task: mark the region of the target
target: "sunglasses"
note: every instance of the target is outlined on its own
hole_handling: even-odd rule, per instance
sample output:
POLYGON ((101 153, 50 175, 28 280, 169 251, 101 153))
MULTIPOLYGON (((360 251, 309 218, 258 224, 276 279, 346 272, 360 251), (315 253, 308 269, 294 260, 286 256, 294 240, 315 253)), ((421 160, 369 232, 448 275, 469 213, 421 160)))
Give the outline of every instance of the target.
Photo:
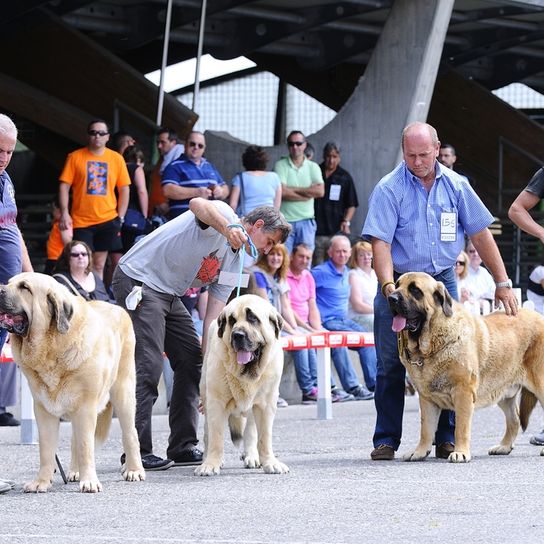
POLYGON ((464 261, 456 261, 456 266, 463 266, 467 263, 464 261))
POLYGON ((305 142, 297 141, 288 141, 287 143, 288 147, 292 147, 296 146, 298 147, 302 146, 305 142))
POLYGON ((86 252, 72 252, 71 251, 70 256, 74 258, 88 256, 88 253, 86 252))
POLYGON ((199 147, 197 148, 202 149, 206 146, 204 144, 191 141, 189 143, 190 148, 191 147, 199 147))
POLYGON ((109 132, 105 131, 89 130, 87 134, 94 137, 99 136, 101 137, 109 134, 109 132))

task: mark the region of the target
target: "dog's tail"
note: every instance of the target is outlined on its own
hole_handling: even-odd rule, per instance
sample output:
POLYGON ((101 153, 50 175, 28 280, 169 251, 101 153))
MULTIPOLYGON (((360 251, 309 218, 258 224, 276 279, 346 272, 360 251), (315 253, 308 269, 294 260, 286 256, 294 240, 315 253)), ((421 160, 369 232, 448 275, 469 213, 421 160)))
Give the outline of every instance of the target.
POLYGON ((523 431, 526 430, 528 425, 530 416, 537 402, 536 396, 531 392, 525 388, 522 388, 521 392, 520 401, 519 411, 520 417, 520 423, 523 431))
POLYGON ((230 415, 228 420, 230 432, 231 439, 233 443, 236 447, 240 447, 242 440, 245 427, 247 419, 243 416, 238 416, 230 415))
POLYGON ((95 442, 98 444, 104 443, 108 436, 111 424, 113 413, 113 409, 112 404, 108 402, 104 410, 98 415, 96 428, 95 433, 95 442))

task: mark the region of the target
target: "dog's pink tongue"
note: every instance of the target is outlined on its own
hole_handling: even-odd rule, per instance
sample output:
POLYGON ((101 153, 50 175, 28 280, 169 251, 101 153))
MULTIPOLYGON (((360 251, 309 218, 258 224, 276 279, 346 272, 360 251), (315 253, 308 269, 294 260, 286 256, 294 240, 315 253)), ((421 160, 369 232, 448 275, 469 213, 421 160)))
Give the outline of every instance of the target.
POLYGON ((405 328, 406 324, 406 318, 402 316, 399 315, 395 315, 393 319, 392 328, 393 332, 400 332, 405 328))
POLYGON ((244 365, 248 363, 252 358, 252 352, 242 350, 237 352, 237 362, 242 365, 244 365))

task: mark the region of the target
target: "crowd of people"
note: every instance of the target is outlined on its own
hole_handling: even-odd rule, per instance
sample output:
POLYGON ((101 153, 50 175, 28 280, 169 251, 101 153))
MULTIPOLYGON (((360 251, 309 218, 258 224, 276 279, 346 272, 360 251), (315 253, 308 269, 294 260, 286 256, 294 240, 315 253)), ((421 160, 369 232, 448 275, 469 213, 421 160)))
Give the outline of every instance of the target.
MULTIPOLYGON (((97 118, 87 126, 87 145, 69 154, 59 178, 59 194, 54 206, 46 270, 78 296, 117 303, 129 311, 136 335, 136 423, 145 470, 164 470, 176 465, 198 465, 203 459, 197 435, 200 375, 208 325, 217 317, 231 295, 241 260, 250 279, 248 290, 274 304, 284 319, 284 334, 302 334, 326 330, 375 332, 375 346, 356 348, 364 380, 360 380, 347 348, 332 349, 335 371, 330 384, 333 402, 374 399, 377 413, 372 460, 392 460, 401 442, 406 373, 398 357, 397 341, 387 300, 399 275, 409 271, 424 271, 443 282, 453 298, 478 304, 500 302, 507 314, 515 315, 518 307, 502 259, 488 226, 494 221, 465 176, 454 171, 455 149, 449 144, 441 145, 435 129, 426 123, 412 123, 404 129, 400 142, 404 159, 374 187, 361 235, 352 232, 351 222, 359 204, 352 175, 340 166, 342 149, 336 141, 324 145, 321 165, 312 160, 315 152, 302 132, 294 129, 286 136, 287 151, 269 171, 269 156, 261 146, 249 145, 241 157, 243 169, 227 184, 215 166, 205 158, 206 135, 192 130, 182 142, 174 130, 163 126, 155 132, 159 159, 146 180, 146 157, 132 136, 122 131, 111 136, 107 122, 97 118), (170 434, 165 458, 154 453, 151 416, 162 372, 170 385, 169 406, 170 434)), ((15 146, 17 131, 10 119, 0 114, 0 284, 22 270, 33 269, 17 226, 13 185, 5 170, 15 146)), ((293 351, 293 362, 303 404, 314 404, 318 399, 315 349, 293 351)), ((511 217, 520 227, 544 241, 543 229, 532 224, 528 212, 543 196, 544 174, 538 175, 512 206, 511 217)), ((0 426, 18 423, 5 407, 14 404, 14 365, 0 365, 0 426)), ((447 458, 454 448, 454 413, 443 411, 435 438, 437 457, 447 458)), ((544 307, 544 273, 535 271, 528 284, 538 311, 544 307)), ((0 491, 12 484, 0 479, 0 491)), ((4 342, 5 330, 0 328, 0 345, 4 342)), ((277 406, 288 406, 281 396, 277 406)), ((533 439, 544 442, 544 432, 533 439)))

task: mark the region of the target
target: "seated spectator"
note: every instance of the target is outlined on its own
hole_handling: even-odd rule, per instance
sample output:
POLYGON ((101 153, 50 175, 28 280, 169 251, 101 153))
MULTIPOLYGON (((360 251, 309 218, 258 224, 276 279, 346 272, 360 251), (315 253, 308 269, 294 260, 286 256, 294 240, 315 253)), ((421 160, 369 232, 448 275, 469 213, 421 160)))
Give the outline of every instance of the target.
POLYGON ((245 171, 239 173, 233 178, 229 204, 237 213, 241 217, 245 215, 257 207, 264 205, 272 206, 278 210, 280 206, 282 193, 280 179, 276 173, 266 170, 269 158, 265 150, 261 146, 252 145, 247 147, 242 156, 242 161, 245 171))
POLYGON ((51 275, 55 268, 58 259, 61 255, 65 245, 71 241, 73 236, 73 230, 71 226, 64 230, 60 230, 59 223, 61 213, 58 201, 58 196, 52 203, 52 213, 53 221, 46 245, 47 259, 45 266, 44 273, 51 275))
MULTIPOLYGON (((255 280, 255 291, 257 295, 269 301, 283 317, 284 321, 283 329, 286 334, 295 334, 297 331, 297 323, 288 296, 289 286, 287 282, 287 271, 289 267, 289 259, 286 247, 282 244, 275 244, 267 255, 261 253, 254 266, 251 270, 255 280)), ((279 396, 278 401, 278 406, 283 407, 287 406, 287 402, 279 396)))
MULTIPOLYGON (((315 282, 308 268, 312 258, 312 252, 310 248, 301 242, 295 247, 291 256, 287 277, 287 281, 290 288, 288 294, 297 324, 303 332, 317 332, 323 330, 321 323, 321 317, 316 303, 315 282)), ((311 404, 317 400, 317 357, 314 349, 298 350, 292 352, 298 384, 303 394, 302 404, 311 404)), ((331 375, 331 402, 342 402, 355 399, 354 397, 335 385, 333 377, 331 375)))
POLYGON ((469 292, 466 286, 466 278, 468 277, 469 261, 469 256, 465 251, 461 251, 456 261, 455 266, 455 270, 457 282, 457 288, 460 302, 464 302, 469 300, 469 292))
POLYGON ((535 311, 544 314, 544 265, 539 265, 533 269, 529 276, 529 279, 527 287, 527 299, 533 302, 535 311))
POLYGON ((368 331, 373 331, 374 313, 373 304, 377 291, 378 282, 377 277, 372 267, 372 247, 370 243, 365 241, 359 241, 354 244, 348 265, 351 269, 349 273, 350 294, 348 310, 348 318, 356 322, 368 331))
POLYGON ((466 251, 469 256, 469 263, 468 274, 466 278, 464 286, 467 291, 467 295, 469 302, 475 303, 479 303, 481 312, 486 304, 491 310, 495 295, 495 283, 492 276, 487 269, 481 266, 482 260, 472 243, 469 241, 466 247, 466 251))
POLYGON ((74 294, 78 294, 87 300, 93 300, 110 301, 109 297, 103 282, 99 275, 92 270, 92 251, 86 243, 75 240, 73 240, 65 246, 59 259, 53 276, 58 282, 63 284, 74 294))
MULTIPOLYGON (((347 317, 348 305, 350 290, 347 263, 351 254, 351 245, 349 239, 343 235, 337 235, 332 238, 328 253, 330 259, 311 269, 316 285, 316 298, 323 325, 327 330, 368 332, 360 325, 347 317)), ((353 368, 346 349, 333 349, 331 354, 338 374, 344 388, 348 393, 353 394, 356 400, 368 400, 373 398, 373 391, 375 387, 377 359, 374 347, 356 348, 359 355, 366 386, 360 384, 353 368)))

